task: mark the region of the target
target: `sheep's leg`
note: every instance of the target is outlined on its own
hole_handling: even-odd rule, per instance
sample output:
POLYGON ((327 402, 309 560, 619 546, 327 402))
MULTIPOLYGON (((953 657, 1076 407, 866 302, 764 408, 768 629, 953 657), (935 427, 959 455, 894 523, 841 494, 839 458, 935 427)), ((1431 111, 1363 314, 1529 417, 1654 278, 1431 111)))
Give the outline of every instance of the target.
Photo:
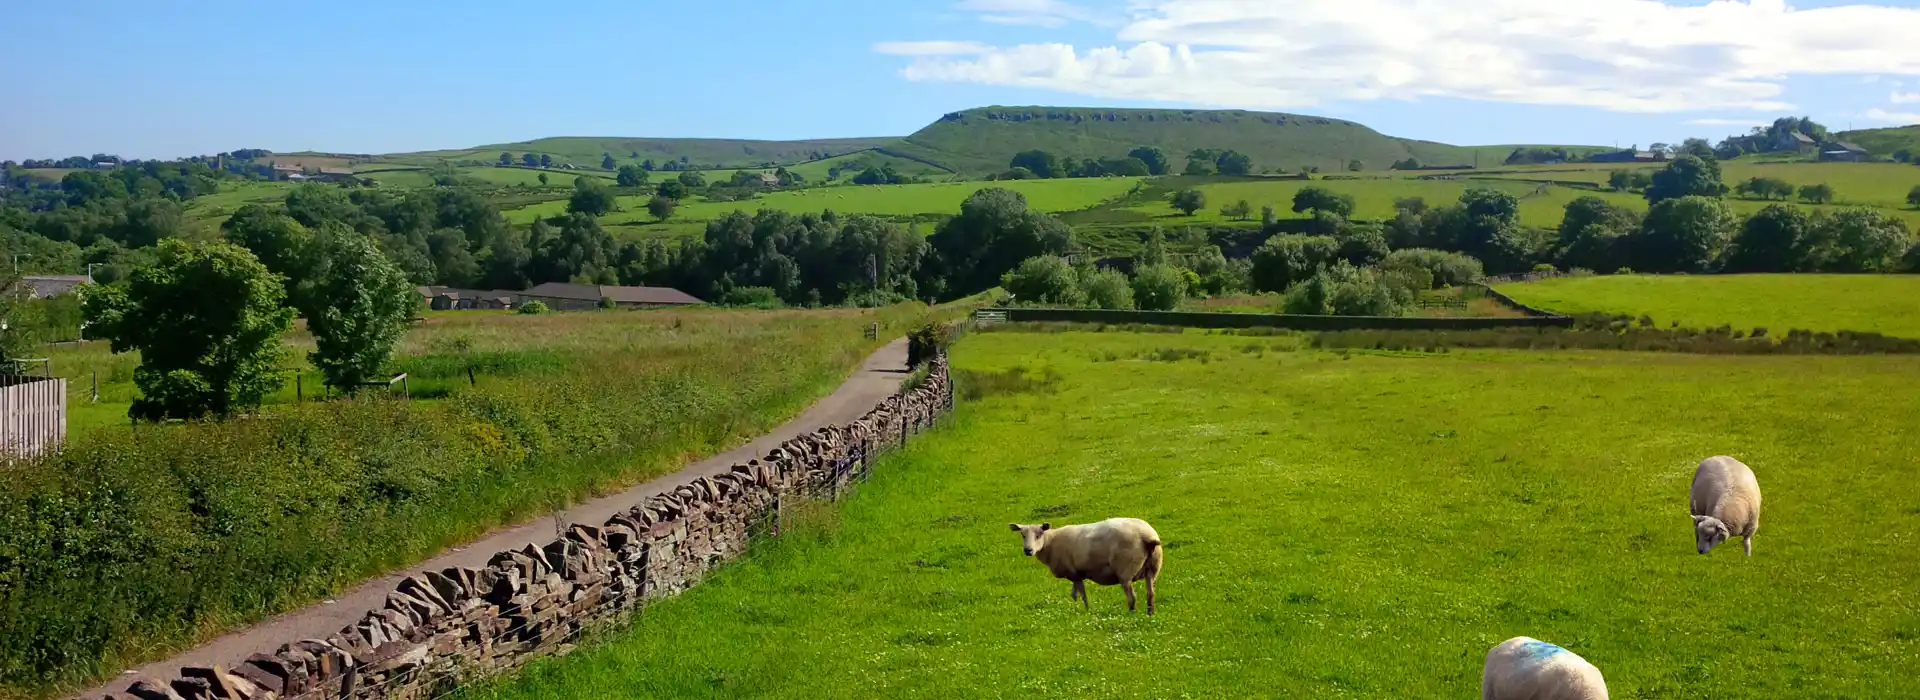
POLYGON ((1122 585, 1126 595, 1129 609, 1130 613, 1136 610, 1136 595, 1131 581, 1123 581, 1122 585))
POLYGON ((1743 537, 1743 542, 1746 556, 1752 556, 1752 535, 1747 536, 1743 537))
POLYGON ((1090 605, 1085 587, 1084 580, 1076 579, 1073 583, 1073 587, 1075 595, 1083 604, 1083 609, 1090 610, 1090 605))
POLYGON ((1153 615, 1155 610, 1155 599, 1157 571, 1156 573, 1147 577, 1145 582, 1146 594, 1146 611, 1148 615, 1153 615))

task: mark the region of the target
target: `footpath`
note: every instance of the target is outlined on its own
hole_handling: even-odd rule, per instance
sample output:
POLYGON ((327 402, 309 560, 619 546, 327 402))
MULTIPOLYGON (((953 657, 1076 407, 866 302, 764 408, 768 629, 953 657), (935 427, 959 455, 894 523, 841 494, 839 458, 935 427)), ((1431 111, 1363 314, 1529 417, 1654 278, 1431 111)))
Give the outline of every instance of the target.
MULTIPOLYGON (((556 530, 571 523, 598 524, 655 496, 698 478, 726 473, 736 464, 763 457, 770 450, 791 439, 827 426, 856 421, 898 391, 906 373, 907 340, 895 339, 868 357, 842 385, 792 420, 763 435, 733 449, 617 493, 578 504, 563 513, 497 529, 480 538, 449 549, 432 558, 361 583, 325 601, 226 634, 195 648, 131 670, 138 676, 153 679, 175 677, 183 666, 236 666, 252 654, 296 640, 325 637, 361 620, 370 610, 381 609, 391 591, 406 577, 428 570, 438 571, 451 567, 485 568, 495 553, 553 539, 556 530)), ((124 673, 71 698, 99 698, 123 689, 131 675, 124 673)))

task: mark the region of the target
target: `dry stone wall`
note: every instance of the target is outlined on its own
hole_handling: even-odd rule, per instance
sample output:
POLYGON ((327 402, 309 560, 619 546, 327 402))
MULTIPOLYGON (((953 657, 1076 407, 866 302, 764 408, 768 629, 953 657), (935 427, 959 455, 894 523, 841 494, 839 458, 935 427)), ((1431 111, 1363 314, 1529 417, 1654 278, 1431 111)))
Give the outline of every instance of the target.
POLYGON ((865 474, 875 456, 930 425, 954 401, 944 355, 932 359, 925 382, 888 398, 863 418, 789 440, 759 459, 736 465, 726 474, 695 479, 594 526, 576 524, 555 541, 497 553, 484 569, 455 568, 423 572, 404 580, 388 596, 385 606, 327 638, 292 641, 269 653, 256 653, 235 667, 187 667, 171 680, 142 679, 107 697, 152 700, 314 700, 431 697, 469 680, 514 668, 537 656, 567 652, 583 630, 624 618, 649 601, 679 593, 746 548, 751 538, 773 525, 784 500, 834 497, 865 474))

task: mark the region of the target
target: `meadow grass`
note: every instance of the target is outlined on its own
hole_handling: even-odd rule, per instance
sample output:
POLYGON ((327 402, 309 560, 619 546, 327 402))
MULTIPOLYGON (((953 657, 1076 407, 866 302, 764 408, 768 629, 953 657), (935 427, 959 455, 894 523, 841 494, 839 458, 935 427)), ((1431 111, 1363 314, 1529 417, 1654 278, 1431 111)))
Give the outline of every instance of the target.
MULTIPOLYGON (((1755 177, 1777 178, 1795 185, 1827 184, 1835 188, 1837 204, 1898 208, 1907 208, 1906 196, 1920 181, 1920 167, 1890 163, 1822 163, 1772 162, 1738 159, 1722 162, 1723 181, 1730 187, 1755 177)), ((1536 166, 1491 172, 1475 172, 1474 177, 1582 182, 1604 185, 1614 170, 1657 170, 1665 164, 1632 163, 1628 164, 1572 164, 1536 166)))
POLYGON ((1294 350, 1298 337, 1067 332, 971 334, 952 351, 963 401, 949 423, 886 459, 836 514, 813 514, 684 595, 649 606, 627 630, 600 638, 567 658, 534 662, 516 677, 469 689, 466 698, 1162 697, 1475 698, 1485 651, 1501 640, 1522 634, 1568 646, 1604 671, 1613 698, 1779 698, 1908 697, 1920 692, 1912 667, 1920 656, 1920 558, 1909 525, 1920 513, 1915 461, 1920 393, 1886 391, 1920 381, 1920 358, 1734 357, 1594 352, 1461 351, 1427 356, 1294 350), (1166 543, 1157 617, 1127 612, 1118 587, 1091 587, 1091 613, 1068 601, 1068 586, 1022 555, 1008 522, 1084 523, 1118 515, 1148 519, 1166 543), (1769 497, 1752 559, 1733 541, 1706 557, 1696 554, 1686 505, 1689 477, 1700 458, 1727 453, 1752 465, 1769 497))
MULTIPOLYGON (((414 374, 413 389, 432 400, 350 399, 285 405, 226 423, 147 425, 123 430, 76 432, 59 454, 0 468, 0 698, 40 697, 103 677, 272 614, 298 607, 373 575, 415 562, 486 531, 666 473, 772 428, 836 386, 871 350, 932 315, 958 312, 907 303, 886 309, 764 312, 719 310, 603 311, 534 316, 465 312, 434 315, 408 335, 394 369, 414 374), (872 320, 882 324, 879 340, 866 340, 861 329, 872 320), (468 386, 467 367, 477 368, 475 385, 468 386)), ((131 370, 128 356, 106 356, 89 347, 64 361, 66 372, 131 370)))
POLYGON ((1526 183, 1486 181, 1421 181, 1394 179, 1368 180, 1246 180, 1205 184, 1196 187, 1206 196, 1207 206, 1190 217, 1172 208, 1167 200, 1131 204, 1124 210, 1164 224, 1225 222, 1235 220, 1220 213, 1222 207, 1244 199, 1251 205, 1251 221, 1260 221, 1262 206, 1273 206, 1281 218, 1307 218, 1291 211, 1294 194, 1306 187, 1316 187, 1355 197, 1354 219, 1390 219, 1395 213, 1393 206, 1397 199, 1420 196, 1430 205, 1441 205, 1455 202, 1468 188, 1489 187, 1509 192, 1519 198, 1536 188, 1526 183))
MULTIPOLYGON (((769 193, 748 201, 730 202, 711 202, 698 198, 683 201, 671 220, 706 221, 720 219, 735 211, 754 212, 765 208, 798 213, 834 211, 846 214, 868 214, 886 216, 913 216, 922 214, 955 215, 964 201, 981 189, 996 187, 1018 191, 1026 197, 1030 207, 1038 211, 1055 212, 1085 209, 1127 194, 1142 178, 1094 178, 1078 179, 913 184, 909 185, 835 186, 769 193)), ((646 210, 647 196, 625 196, 617 198, 622 210, 601 218, 603 226, 642 224, 653 220, 646 210)), ((509 220, 521 224, 565 213, 565 200, 532 205, 505 212, 509 220)))
POLYGON ((1767 328, 1773 335, 1783 335, 1789 330, 1874 332, 1897 337, 1920 338, 1920 276, 1903 275, 1753 274, 1749 275, 1678 276, 1632 275, 1570 277, 1498 286, 1501 291, 1525 304, 1565 314, 1598 312, 1650 317, 1662 328, 1677 321, 1681 327, 1702 328, 1730 325, 1736 329, 1767 328))

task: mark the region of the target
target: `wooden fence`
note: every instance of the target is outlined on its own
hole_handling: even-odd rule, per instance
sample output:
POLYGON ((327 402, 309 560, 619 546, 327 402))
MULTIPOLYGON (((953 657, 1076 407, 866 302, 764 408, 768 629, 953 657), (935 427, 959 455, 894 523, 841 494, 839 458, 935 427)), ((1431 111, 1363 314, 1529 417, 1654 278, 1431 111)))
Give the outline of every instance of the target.
POLYGON ((66 435, 67 379, 0 375, 0 460, 33 457, 58 447, 66 435))

